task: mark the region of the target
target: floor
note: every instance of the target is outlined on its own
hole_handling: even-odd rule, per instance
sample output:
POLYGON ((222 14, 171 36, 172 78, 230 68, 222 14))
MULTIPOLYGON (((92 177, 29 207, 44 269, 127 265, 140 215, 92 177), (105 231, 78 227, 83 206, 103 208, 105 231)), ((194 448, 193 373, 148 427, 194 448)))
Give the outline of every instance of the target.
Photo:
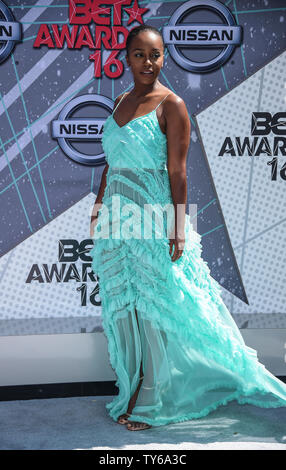
POLYGON ((156 427, 141 431, 128 431, 125 426, 116 423, 109 417, 104 404, 112 400, 113 396, 97 396, 93 397, 77 397, 12 401, 0 402, 1 427, 0 432, 0 450, 28 450, 32 449, 43 450, 49 449, 68 450, 74 449, 82 450, 115 449, 119 450, 134 449, 179 449, 198 450, 231 449, 286 450, 286 407, 265 409, 250 405, 241 405, 233 401, 212 412, 206 417, 185 422, 156 427))
POLYGON ((104 404, 112 400, 113 396, 96 396, 94 397, 81 397, 10 401, 0 402, 1 425, 0 436, 0 450, 23 449, 76 449, 80 450, 103 449, 187 449, 191 450, 198 449, 281 449, 286 450, 286 407, 266 409, 250 405, 240 405, 234 401, 220 407, 204 418, 163 426, 155 427, 142 431, 128 431, 125 427, 114 422, 108 415, 104 404))

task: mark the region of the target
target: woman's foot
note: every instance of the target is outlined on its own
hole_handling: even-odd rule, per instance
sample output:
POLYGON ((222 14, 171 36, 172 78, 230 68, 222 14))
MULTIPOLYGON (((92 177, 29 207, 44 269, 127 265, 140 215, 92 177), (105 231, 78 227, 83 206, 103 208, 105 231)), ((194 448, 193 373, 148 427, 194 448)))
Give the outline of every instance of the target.
POLYGON ((126 426, 128 430, 135 431, 147 429, 152 427, 152 426, 148 424, 143 422, 129 421, 128 421, 126 426))
POLYGON ((128 418, 130 415, 129 413, 125 413, 125 414, 120 415, 117 421, 120 424, 124 425, 128 423, 128 421, 129 423, 128 418))

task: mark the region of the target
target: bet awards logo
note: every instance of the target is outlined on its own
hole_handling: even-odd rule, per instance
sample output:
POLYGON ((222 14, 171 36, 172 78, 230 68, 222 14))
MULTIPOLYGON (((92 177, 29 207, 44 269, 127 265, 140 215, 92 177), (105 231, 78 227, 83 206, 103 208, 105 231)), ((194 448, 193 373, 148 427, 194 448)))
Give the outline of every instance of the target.
POLYGON ((241 44, 242 38, 242 30, 241 26, 237 26, 234 17, 227 7, 221 3, 215 0, 191 0, 180 6, 173 14, 170 19, 168 26, 163 26, 163 39, 168 48, 170 54, 176 63, 184 69, 193 72, 207 72, 216 69, 224 64, 229 58, 237 46, 241 44))
POLYGON ((98 113, 98 106, 110 113, 113 108, 113 101, 105 96, 87 94, 78 97, 72 100, 63 108, 58 117, 58 120, 52 121, 52 137, 57 140, 60 147, 67 156, 78 163, 93 166, 100 165, 105 162, 105 157, 101 145, 101 138, 106 117, 95 117, 98 113), (98 146, 98 153, 94 152, 98 146))
POLYGON ((9 8, 0 0, 0 64, 4 62, 9 56, 12 52, 15 46, 15 42, 21 41, 22 33, 21 24, 15 21, 14 17, 9 8))

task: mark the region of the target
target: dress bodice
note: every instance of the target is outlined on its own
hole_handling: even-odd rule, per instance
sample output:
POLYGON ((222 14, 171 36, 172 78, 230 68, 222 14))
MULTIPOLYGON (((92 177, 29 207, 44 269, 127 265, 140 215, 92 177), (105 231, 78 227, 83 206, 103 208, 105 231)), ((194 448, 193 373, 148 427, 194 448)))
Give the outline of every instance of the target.
POLYGON ((131 120, 123 126, 119 126, 113 116, 114 111, 105 121, 102 140, 102 144, 109 167, 106 176, 106 185, 102 201, 105 210, 100 209, 97 226, 100 230, 105 231, 107 236, 114 235, 114 231, 117 236, 123 236, 121 232, 124 228, 129 217, 129 209, 133 214, 132 222, 137 238, 147 231, 151 237, 166 236, 166 216, 165 211, 171 211, 173 207, 169 176, 167 166, 167 140, 166 135, 162 133, 157 117, 156 110, 163 100, 154 110, 144 115, 131 120), (153 209, 156 215, 153 225, 153 209), (120 206, 126 206, 121 213, 120 206))
MULTIPOLYGON (((116 108, 110 116, 106 119, 103 130, 102 144, 106 159, 109 167, 126 168, 167 169, 167 139, 165 134, 161 130, 158 120, 156 111, 162 100, 156 108, 150 112, 144 115, 131 120, 123 126, 119 126, 114 119, 113 114, 116 108)), ((164 99, 168 96, 167 94, 164 99)))

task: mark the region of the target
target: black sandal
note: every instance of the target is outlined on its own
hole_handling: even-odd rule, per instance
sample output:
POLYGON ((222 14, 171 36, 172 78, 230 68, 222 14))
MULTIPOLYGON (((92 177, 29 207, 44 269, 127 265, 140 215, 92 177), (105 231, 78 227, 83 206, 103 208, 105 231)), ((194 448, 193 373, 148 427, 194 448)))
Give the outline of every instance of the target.
POLYGON ((138 422, 134 421, 135 422, 129 421, 128 421, 127 425, 127 429, 131 431, 136 431, 148 429, 152 427, 152 426, 146 423, 142 422, 138 422), (133 425, 133 429, 132 427, 133 425))

